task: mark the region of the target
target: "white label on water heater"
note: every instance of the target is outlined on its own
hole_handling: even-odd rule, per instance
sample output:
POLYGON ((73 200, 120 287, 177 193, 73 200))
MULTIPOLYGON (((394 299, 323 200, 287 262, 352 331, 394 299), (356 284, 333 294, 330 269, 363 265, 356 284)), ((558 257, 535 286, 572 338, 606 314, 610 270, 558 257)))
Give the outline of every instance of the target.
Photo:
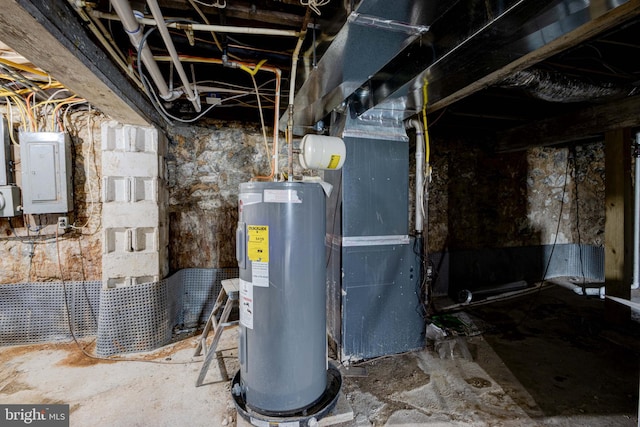
POLYGON ((299 196, 297 190, 288 189, 286 190, 264 190, 264 203, 303 203, 299 196))
POLYGON ((245 206, 260 203, 262 202, 262 194, 258 193, 240 193, 238 197, 241 204, 245 206))
POLYGON ((246 327, 246 328, 253 329, 253 284, 244 280, 240 279, 239 281, 240 317, 240 324, 246 327))
POLYGON ((269 287, 269 262, 264 262, 252 261, 252 282, 254 286, 261 287, 269 287))

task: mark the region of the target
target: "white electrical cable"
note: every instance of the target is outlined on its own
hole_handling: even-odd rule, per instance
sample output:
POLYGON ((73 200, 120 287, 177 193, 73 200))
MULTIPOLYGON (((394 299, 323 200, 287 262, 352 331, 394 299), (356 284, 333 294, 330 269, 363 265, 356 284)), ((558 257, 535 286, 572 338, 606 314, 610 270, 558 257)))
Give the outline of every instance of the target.
POLYGON ((8 128, 10 139, 14 145, 19 146, 19 144, 16 140, 14 135, 13 120, 13 109, 12 104, 9 99, 8 97, 6 98, 7 108, 9 112, 8 128))
POLYGON ((194 1, 194 2, 207 7, 214 7, 222 9, 226 8, 226 0, 224 0, 221 2, 217 0, 215 1, 217 2, 208 4, 199 0, 191 0, 194 1))
POLYGON ((41 104, 47 104, 56 96, 60 93, 64 92, 66 91, 71 93, 72 92, 65 88, 63 88, 56 91, 45 101, 41 104))
POLYGON ((318 15, 321 15, 319 8, 328 4, 330 0, 300 0, 301 5, 306 6, 307 6, 312 10, 318 15))
MULTIPOLYGON (((210 107, 203 111, 197 116, 193 118, 189 119, 182 119, 174 116, 169 113, 162 105, 158 98, 158 95, 150 87, 148 79, 143 75, 141 75, 143 82, 148 89, 153 98, 155 102, 153 105, 157 108, 159 112, 167 122, 171 124, 171 120, 175 120, 182 123, 192 123, 200 119, 215 107, 220 107, 220 104, 211 105, 210 107)), ((249 94, 242 94, 223 99, 221 102, 226 102, 226 101, 246 96, 249 94)))
MULTIPOLYGON (((270 153, 267 138, 265 125, 263 113, 260 99, 260 95, 256 81, 255 76, 252 74, 250 74, 253 83, 256 95, 261 123, 262 132, 266 151, 267 155, 271 154, 270 153)), ((275 128, 273 132, 278 132, 275 128)))

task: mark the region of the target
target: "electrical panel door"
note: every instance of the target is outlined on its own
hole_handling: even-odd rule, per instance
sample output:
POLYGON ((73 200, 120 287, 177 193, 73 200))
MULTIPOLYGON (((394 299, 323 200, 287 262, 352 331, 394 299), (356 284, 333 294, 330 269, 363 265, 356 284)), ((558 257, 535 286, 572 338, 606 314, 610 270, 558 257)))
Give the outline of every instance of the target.
POLYGON ((34 214, 63 213, 73 210, 70 140, 67 133, 41 132, 26 132, 20 134, 20 143, 23 209, 24 213, 34 214))

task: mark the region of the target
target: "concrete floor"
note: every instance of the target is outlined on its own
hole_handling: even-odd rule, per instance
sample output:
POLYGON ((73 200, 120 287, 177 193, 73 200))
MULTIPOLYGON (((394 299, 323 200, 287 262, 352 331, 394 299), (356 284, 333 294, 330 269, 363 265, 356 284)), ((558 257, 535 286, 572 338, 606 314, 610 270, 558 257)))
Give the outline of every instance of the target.
MULTIPOLYGON (((452 341, 434 348, 368 361, 350 369, 343 379, 343 398, 353 413, 353 419, 337 425, 341 427, 367 426, 637 426, 639 333, 635 322, 622 329, 609 327, 602 322, 602 301, 580 298, 563 288, 551 287, 531 296, 465 310, 481 334, 452 341), (363 367, 368 375, 364 377, 348 375, 360 372, 363 367)), ((213 364, 203 386, 195 388, 202 357, 193 357, 196 338, 187 338, 153 352, 126 356, 128 361, 107 361, 87 357, 73 342, 0 348, 0 403, 68 403, 71 409, 70 426, 226 426, 236 424, 236 414, 230 397, 229 386, 217 364, 213 364)), ((224 332, 220 347, 226 371, 231 375, 238 369, 236 357, 236 330, 230 329, 224 332)), ((87 341, 81 343, 91 354, 92 344, 87 341)))

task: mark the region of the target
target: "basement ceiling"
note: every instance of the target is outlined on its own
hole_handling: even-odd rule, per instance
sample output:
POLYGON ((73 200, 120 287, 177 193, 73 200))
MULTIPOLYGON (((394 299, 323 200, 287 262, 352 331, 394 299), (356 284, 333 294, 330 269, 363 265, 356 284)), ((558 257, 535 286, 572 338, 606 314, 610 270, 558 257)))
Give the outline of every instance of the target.
MULTIPOLYGON (((298 135, 310 131, 320 119, 326 122, 331 111, 349 106, 350 114, 381 120, 404 118, 421 113, 424 81, 428 92, 428 118, 431 133, 452 136, 474 136, 495 142, 498 149, 508 150, 596 137, 607 130, 623 126, 639 126, 637 93, 640 82, 640 19, 640 1, 608 0, 480 0, 434 1, 330 0, 158 0, 163 17, 176 28, 168 29, 189 81, 194 83, 204 114, 198 113, 185 95, 170 101, 156 100, 154 84, 148 82, 150 104, 163 106, 167 115, 190 123, 210 119, 260 121, 258 102, 254 87, 258 88, 263 119, 271 126, 276 99, 275 73, 257 71, 254 78, 237 64, 245 64, 250 71, 260 62, 283 73, 277 114, 286 121, 293 53, 299 37, 246 34, 221 31, 191 31, 188 25, 197 23, 239 28, 256 28, 301 32, 302 37, 295 86, 295 122, 298 135)), ((85 32, 123 74, 142 92, 137 54, 110 1, 87 2, 58 0, 50 3, 72 9, 85 32)), ((174 88, 182 86, 176 69, 168 62, 166 45, 153 26, 145 25, 146 40, 166 81, 174 88)), ((27 10, 38 9, 55 22, 49 2, 15 0, 27 10)), ((138 18, 153 19, 146 1, 129 1, 138 18)))

